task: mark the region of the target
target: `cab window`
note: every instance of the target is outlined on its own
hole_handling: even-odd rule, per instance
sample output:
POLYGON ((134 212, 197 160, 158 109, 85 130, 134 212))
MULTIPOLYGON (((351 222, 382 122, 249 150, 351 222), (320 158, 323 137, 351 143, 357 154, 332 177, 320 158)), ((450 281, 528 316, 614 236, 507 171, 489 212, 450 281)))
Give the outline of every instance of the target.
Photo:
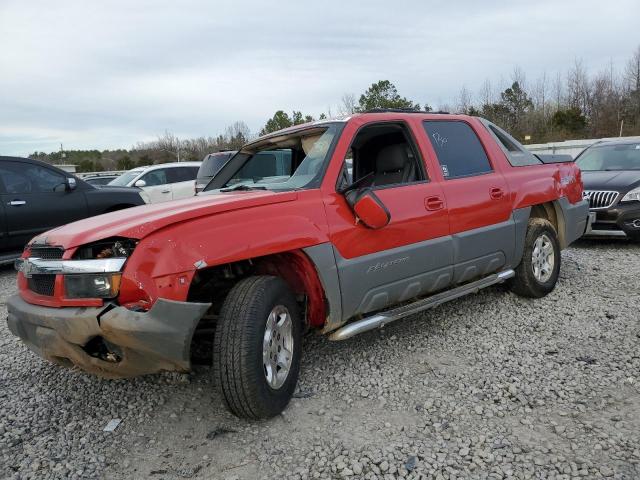
POLYGON ((360 182, 360 186, 381 187, 387 187, 403 185, 426 180, 423 164, 416 147, 406 125, 399 123, 384 122, 365 126, 358 131, 345 157, 338 185, 338 190, 344 189, 355 182, 360 182))
POLYGON ((15 162, 4 162, 0 164, 0 174, 4 183, 6 192, 12 194, 37 193, 53 192, 59 187, 65 183, 66 177, 59 173, 44 167, 27 163, 15 162))
POLYGON ((458 121, 436 121, 423 121, 424 127, 430 142, 434 149, 442 170, 443 177, 447 180, 484 174, 491 172, 492 168, 486 153, 474 130, 466 122, 458 121))

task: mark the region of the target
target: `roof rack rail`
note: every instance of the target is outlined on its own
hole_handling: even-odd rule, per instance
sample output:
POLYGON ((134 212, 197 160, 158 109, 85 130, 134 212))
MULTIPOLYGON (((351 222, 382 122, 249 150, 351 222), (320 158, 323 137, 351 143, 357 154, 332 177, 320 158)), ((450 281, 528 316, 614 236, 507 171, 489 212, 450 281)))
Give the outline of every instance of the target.
POLYGON ((406 113, 429 114, 450 114, 450 112, 442 111, 434 111, 436 112, 412 109, 406 108, 408 109, 398 108, 376 108, 364 111, 363 113, 406 113))

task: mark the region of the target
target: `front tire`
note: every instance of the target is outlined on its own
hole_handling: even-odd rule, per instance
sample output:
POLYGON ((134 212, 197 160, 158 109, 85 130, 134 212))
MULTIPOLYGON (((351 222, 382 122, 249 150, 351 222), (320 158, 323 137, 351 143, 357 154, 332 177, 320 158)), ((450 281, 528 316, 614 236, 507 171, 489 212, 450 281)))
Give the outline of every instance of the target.
POLYGON ((541 298, 553 291, 557 282, 559 275, 561 260, 560 246, 554 226, 547 220, 539 218, 531 218, 528 223, 522 260, 515 270, 516 275, 510 284, 511 290, 518 295, 531 298, 541 298))
POLYGON ((270 418, 282 412, 288 404, 296 387, 300 368, 302 328, 298 306, 292 293, 285 282, 281 278, 270 276, 253 276, 238 282, 229 293, 224 301, 216 327, 213 350, 213 367, 216 384, 228 409, 236 416, 251 419, 270 418))

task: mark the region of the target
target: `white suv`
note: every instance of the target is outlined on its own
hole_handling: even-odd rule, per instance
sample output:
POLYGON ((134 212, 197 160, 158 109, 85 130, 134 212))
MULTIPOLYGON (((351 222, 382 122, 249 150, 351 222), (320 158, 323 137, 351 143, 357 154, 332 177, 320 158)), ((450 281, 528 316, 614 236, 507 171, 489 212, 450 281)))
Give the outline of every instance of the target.
POLYGON ((194 196, 195 181, 201 162, 175 162, 135 168, 128 171, 112 181, 107 185, 114 186, 125 186, 141 188, 147 194, 149 203, 157 203, 194 196))

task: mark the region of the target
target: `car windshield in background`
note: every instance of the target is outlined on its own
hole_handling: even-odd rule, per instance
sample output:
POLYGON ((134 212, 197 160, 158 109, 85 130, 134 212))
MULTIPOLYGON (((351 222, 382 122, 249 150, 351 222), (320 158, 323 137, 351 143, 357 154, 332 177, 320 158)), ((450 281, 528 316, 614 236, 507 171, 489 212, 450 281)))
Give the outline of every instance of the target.
POLYGON ((117 178, 108 183, 108 185, 117 186, 126 186, 143 171, 141 170, 137 170, 135 171, 130 171, 123 174, 117 178))
POLYGON ((229 159, 235 152, 223 152, 225 153, 212 154, 208 155, 203 161, 198 172, 198 178, 213 177, 226 163, 229 159))
POLYGON ((595 146, 586 150, 576 161, 581 170, 586 171, 612 171, 635 170, 640 170, 640 143, 634 143, 632 144, 620 144, 595 146))
POLYGON ((275 137, 264 142, 264 146, 257 147, 252 153, 241 152, 245 159, 222 188, 283 190, 291 190, 309 187, 321 174, 340 130, 340 125, 332 124, 327 126, 306 129, 275 137))

